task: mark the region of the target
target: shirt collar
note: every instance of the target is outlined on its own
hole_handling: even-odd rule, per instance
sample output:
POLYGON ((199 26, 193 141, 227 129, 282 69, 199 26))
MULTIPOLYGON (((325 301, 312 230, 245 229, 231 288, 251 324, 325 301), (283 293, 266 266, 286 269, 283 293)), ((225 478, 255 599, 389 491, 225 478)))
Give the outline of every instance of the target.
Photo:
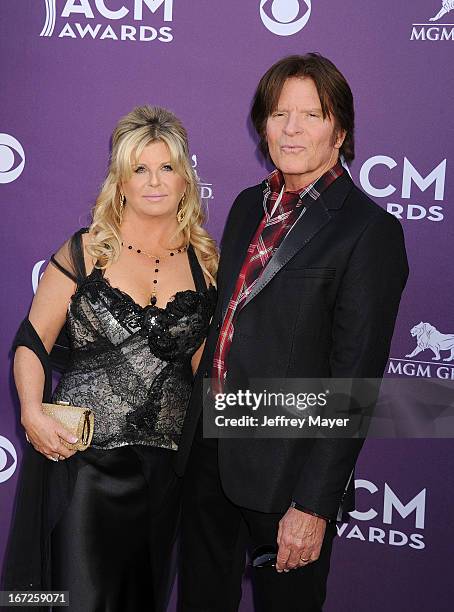
MULTIPOLYGON (((300 200, 316 186, 317 187, 316 191, 320 193, 325 189, 340 176, 344 173, 344 168, 339 160, 336 164, 316 180, 297 191, 289 191, 285 192, 299 197, 300 200)), ((268 175, 268 176, 262 183, 262 185, 265 195, 274 194, 278 197, 285 183, 283 173, 277 168, 268 175)))

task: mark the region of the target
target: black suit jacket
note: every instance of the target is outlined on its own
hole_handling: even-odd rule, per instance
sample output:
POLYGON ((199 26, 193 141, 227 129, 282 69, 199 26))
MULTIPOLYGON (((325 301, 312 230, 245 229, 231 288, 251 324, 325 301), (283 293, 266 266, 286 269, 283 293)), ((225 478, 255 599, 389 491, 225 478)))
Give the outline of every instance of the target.
MULTIPOLYGON (((228 357, 228 388, 247 388, 250 378, 381 378, 385 368, 402 291, 409 275, 402 228, 398 220, 373 202, 353 184, 345 172, 310 206, 278 248, 237 317, 233 341, 228 357)), ((354 508, 353 469, 363 442, 358 439, 307 439, 220 439, 218 446, 220 476, 225 493, 237 505, 264 512, 284 512, 293 500, 309 510, 333 519, 340 516, 339 510, 349 511, 354 508)), ((184 426, 176 463, 177 472, 183 472, 202 407, 202 377, 209 377, 221 322, 251 239, 263 214, 263 184, 244 190, 237 198, 230 212, 224 232, 218 276, 219 300, 198 373, 184 426)))

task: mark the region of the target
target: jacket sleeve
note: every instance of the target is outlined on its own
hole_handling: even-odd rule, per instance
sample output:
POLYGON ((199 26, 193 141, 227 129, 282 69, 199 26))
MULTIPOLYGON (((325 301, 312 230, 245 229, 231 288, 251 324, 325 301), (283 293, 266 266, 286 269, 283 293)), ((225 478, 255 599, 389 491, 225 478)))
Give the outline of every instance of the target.
MULTIPOLYGON (((402 228, 397 219, 380 210, 366 227, 353 250, 341 284, 335 306, 333 325, 333 338, 330 360, 331 377, 336 378, 382 378, 385 369, 402 292, 408 276, 408 266, 402 228)), ((317 439, 305 464, 293 493, 293 499, 302 506, 322 516, 335 520, 364 440, 356 438, 340 438, 336 439, 317 439)))

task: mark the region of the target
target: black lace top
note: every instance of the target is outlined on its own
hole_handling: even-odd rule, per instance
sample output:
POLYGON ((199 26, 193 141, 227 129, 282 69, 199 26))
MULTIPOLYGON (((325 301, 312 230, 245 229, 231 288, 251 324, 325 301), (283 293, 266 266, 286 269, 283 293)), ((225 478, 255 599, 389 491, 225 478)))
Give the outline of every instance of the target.
POLYGON ((51 262, 77 283, 77 289, 69 304, 66 323, 71 347, 69 364, 53 394, 53 401, 64 400, 72 404, 91 408, 95 415, 95 427, 92 446, 105 449, 134 444, 143 444, 177 450, 180 435, 193 381, 191 358, 205 338, 216 300, 216 289, 211 285, 207 289, 202 270, 191 245, 187 251, 196 289, 177 292, 165 308, 149 305, 143 308, 127 294, 109 284, 102 271, 96 268, 86 276, 83 256, 82 235, 87 229, 82 229, 70 239, 69 248, 73 274, 52 255, 51 262))

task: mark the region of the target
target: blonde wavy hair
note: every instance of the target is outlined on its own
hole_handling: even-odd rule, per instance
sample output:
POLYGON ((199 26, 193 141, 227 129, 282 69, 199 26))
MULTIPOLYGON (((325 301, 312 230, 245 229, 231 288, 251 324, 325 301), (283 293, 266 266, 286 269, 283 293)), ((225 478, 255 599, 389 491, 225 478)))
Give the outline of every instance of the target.
POLYGON ((192 244, 202 268, 214 285, 219 257, 215 242, 203 227, 206 217, 200 198, 197 177, 190 163, 187 133, 179 119, 172 113, 164 108, 146 105, 137 107, 119 121, 112 135, 110 163, 107 176, 103 184, 92 212, 92 222, 90 228, 93 237, 87 248, 88 253, 96 260, 96 268, 105 269, 119 258, 121 247, 121 236, 120 231, 121 221, 120 188, 121 182, 126 181, 132 176, 134 166, 146 146, 153 142, 162 141, 168 146, 173 167, 186 181, 186 187, 183 207, 184 217, 178 228, 175 236, 181 238, 180 244, 192 244))

